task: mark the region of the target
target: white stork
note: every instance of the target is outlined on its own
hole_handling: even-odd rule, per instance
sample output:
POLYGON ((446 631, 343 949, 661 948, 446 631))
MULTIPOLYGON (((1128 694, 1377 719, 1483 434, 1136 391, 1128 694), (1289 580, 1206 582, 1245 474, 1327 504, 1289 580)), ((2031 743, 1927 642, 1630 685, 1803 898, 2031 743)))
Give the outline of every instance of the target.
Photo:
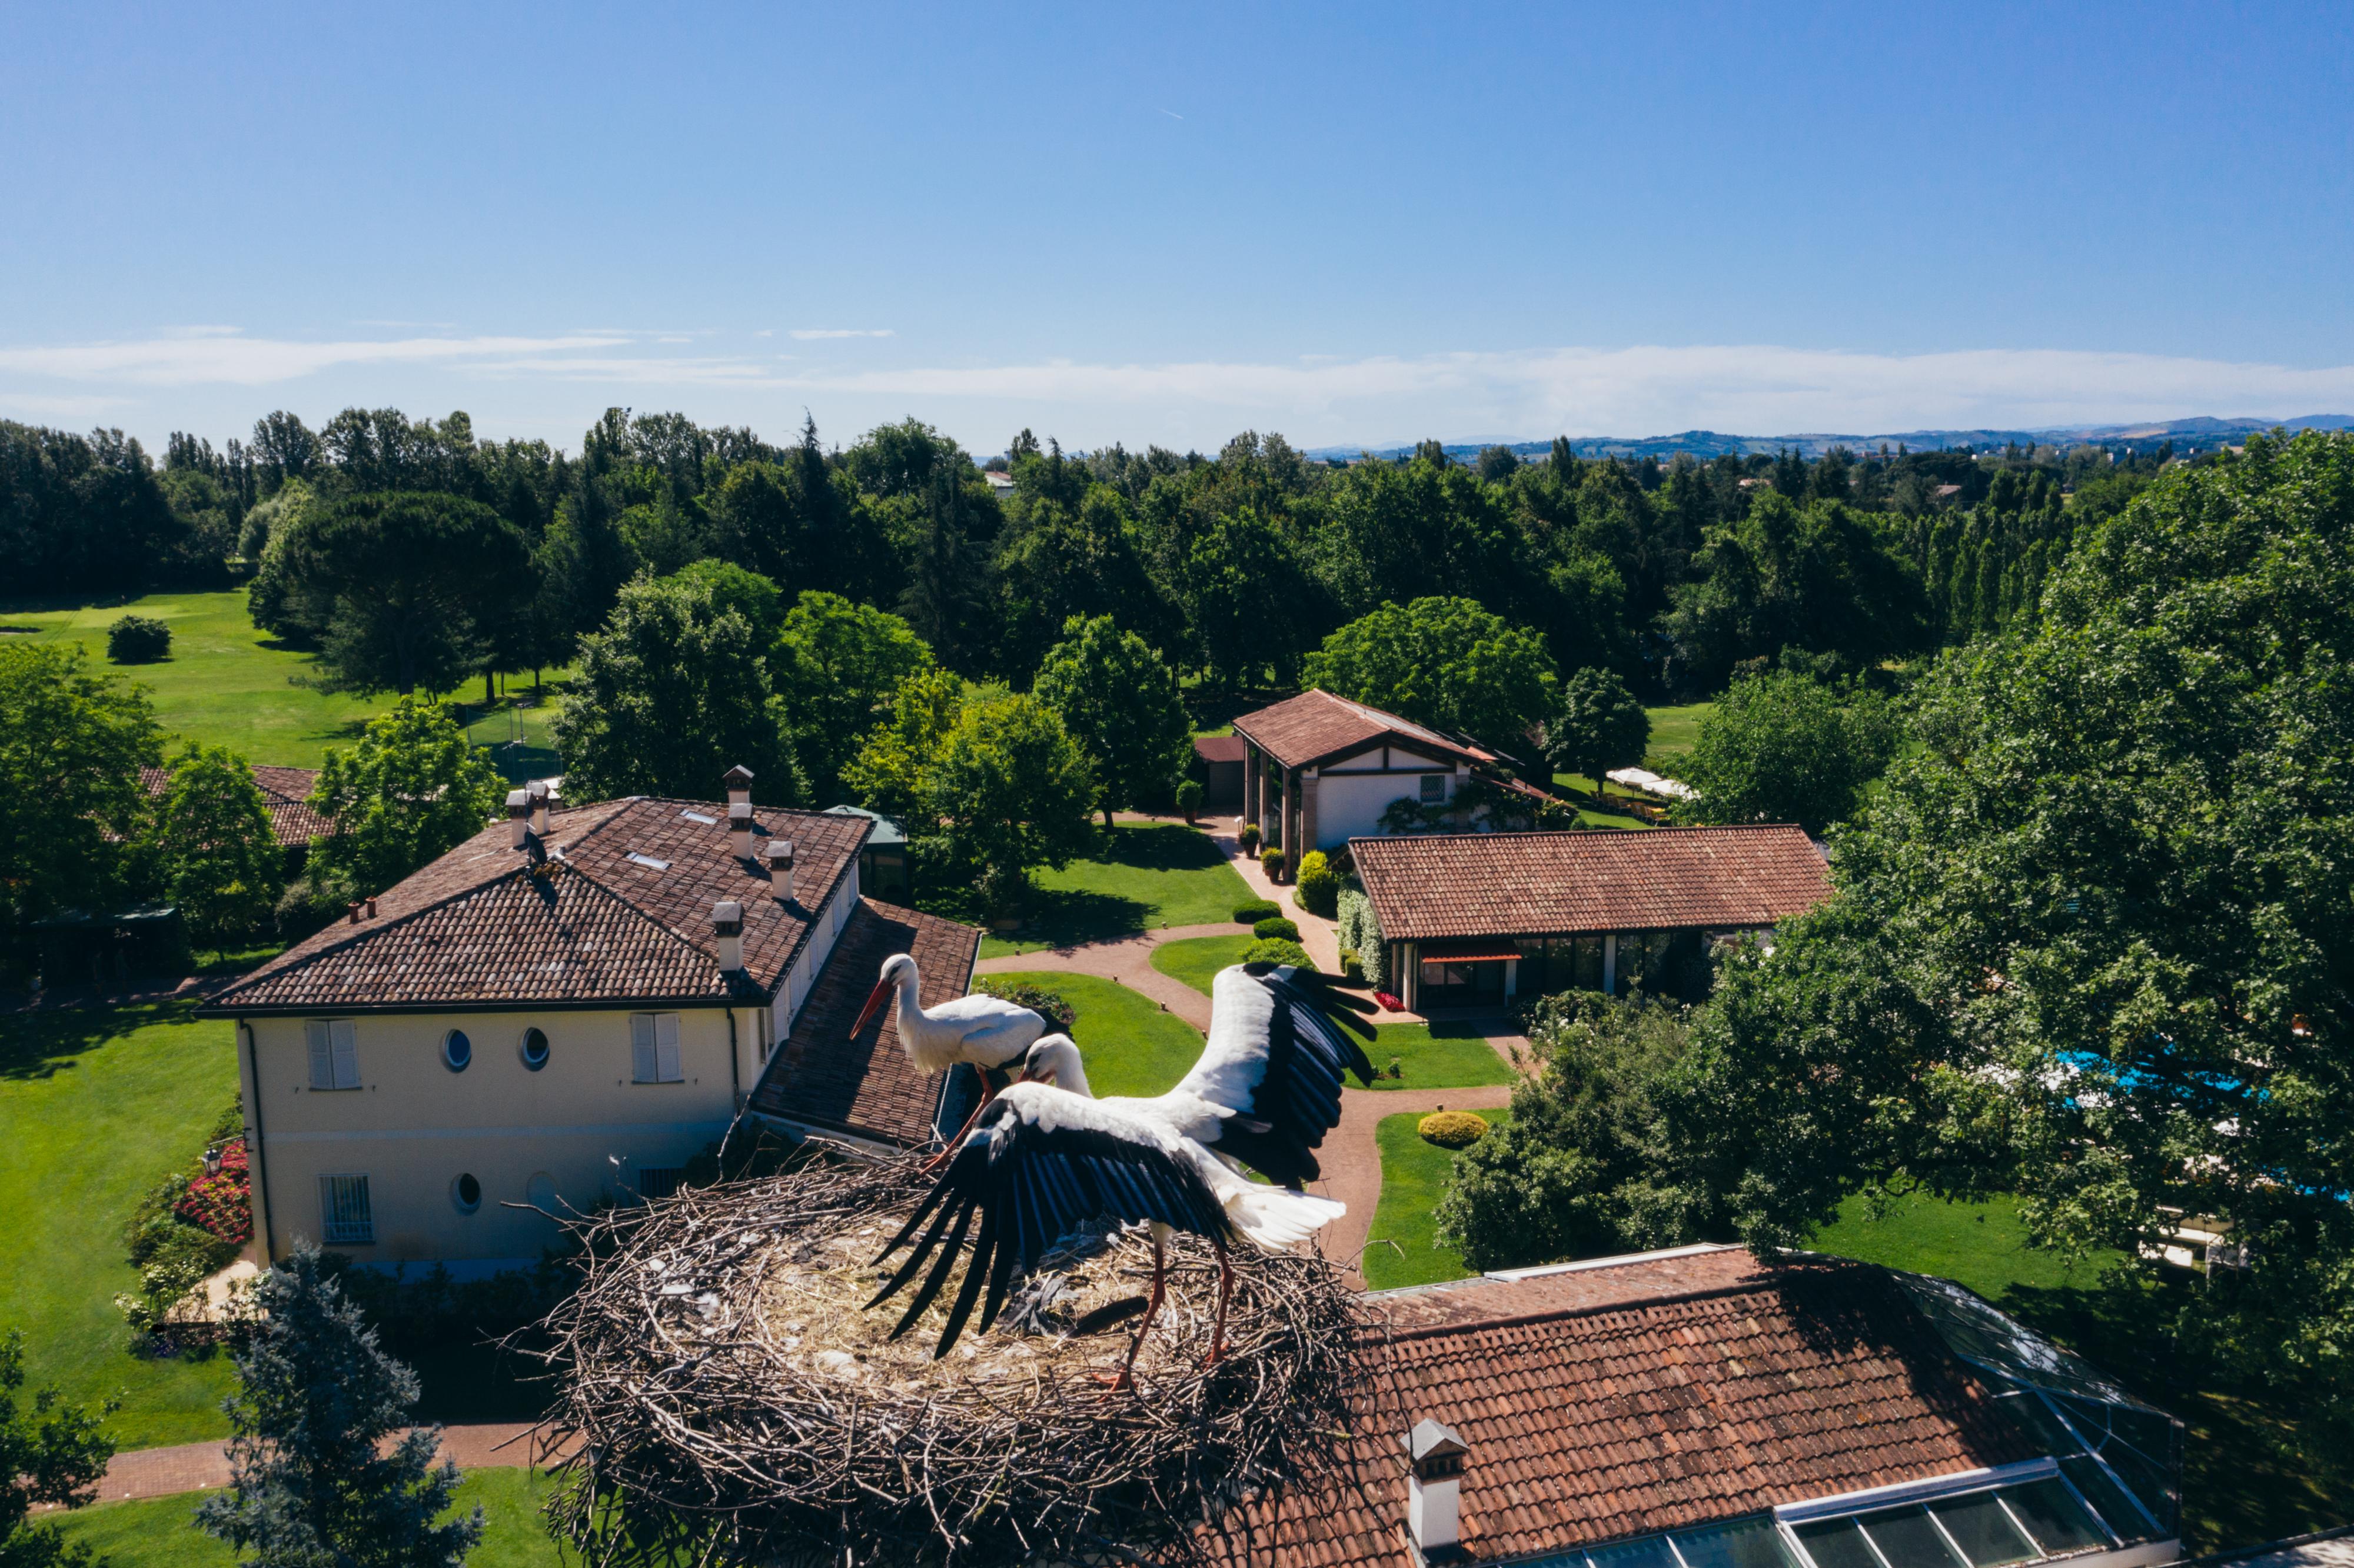
POLYGON ((1269 1252, 1291 1247, 1345 1213, 1342 1203, 1298 1190, 1320 1173, 1313 1150, 1339 1119, 1343 1071, 1371 1083, 1372 1065, 1342 1023, 1371 1036, 1371 1027, 1350 1014, 1372 1005, 1339 992, 1331 978, 1283 965, 1229 967, 1214 982, 1212 1028, 1201 1058, 1176 1088, 1154 1097, 1091 1098, 1076 1044, 1060 1033, 1039 1038, 1025 1054, 1023 1077, 976 1116, 935 1187, 876 1262, 925 1231, 907 1261, 868 1305, 877 1305, 905 1285, 937 1249, 939 1255, 892 1335, 904 1333, 944 1288, 977 1207, 982 1226, 935 1354, 943 1356, 960 1336, 987 1280, 981 1330, 994 1322, 1016 1269, 1025 1270, 1076 1227, 1102 1217, 1151 1224, 1155 1270, 1144 1316, 1115 1387, 1129 1384, 1136 1354, 1162 1301, 1165 1240, 1182 1228, 1211 1240, 1220 1260, 1220 1288, 1211 1361, 1223 1356, 1223 1327, 1232 1283, 1225 1245, 1237 1234, 1269 1252), (1254 1182, 1240 1173, 1244 1160, 1283 1184, 1254 1182))
POLYGON ((974 1116, 994 1097, 998 1088, 990 1075, 1021 1061, 1030 1045, 1046 1031, 1047 1021, 1034 1010, 978 991, 926 1010, 920 1004, 920 977, 913 955, 901 953, 887 958, 850 1034, 854 1040, 864 1033, 886 998, 896 992, 894 1021, 901 1047, 917 1071, 928 1076, 960 1064, 972 1065, 981 1077, 982 1096, 974 1116))

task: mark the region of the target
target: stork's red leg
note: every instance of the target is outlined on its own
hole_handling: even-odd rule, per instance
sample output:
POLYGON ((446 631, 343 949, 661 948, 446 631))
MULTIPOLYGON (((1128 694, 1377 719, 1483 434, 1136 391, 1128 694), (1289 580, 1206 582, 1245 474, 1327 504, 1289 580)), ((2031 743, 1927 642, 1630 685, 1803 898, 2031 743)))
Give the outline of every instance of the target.
POLYGON ((997 1089, 984 1071, 982 1075, 984 1093, 980 1102, 959 1130, 922 1169, 920 1174, 930 1175, 952 1157, 982 1112, 993 1099, 997 1089))
POLYGON ((1224 1330, 1234 1277, 1224 1239, 1213 1236, 1219 1266, 1219 1290, 1214 1322, 1213 1345, 1204 1363, 1205 1367, 1216 1365, 1224 1357, 1224 1330))
POLYGON ((1130 1390, 1134 1386, 1133 1367, 1142 1343, 1163 1301, 1165 1257, 1163 1243, 1157 1227, 1153 1234, 1153 1272, 1148 1300, 1138 1329, 1120 1372, 1108 1379, 1109 1391, 1114 1392, 1130 1390))

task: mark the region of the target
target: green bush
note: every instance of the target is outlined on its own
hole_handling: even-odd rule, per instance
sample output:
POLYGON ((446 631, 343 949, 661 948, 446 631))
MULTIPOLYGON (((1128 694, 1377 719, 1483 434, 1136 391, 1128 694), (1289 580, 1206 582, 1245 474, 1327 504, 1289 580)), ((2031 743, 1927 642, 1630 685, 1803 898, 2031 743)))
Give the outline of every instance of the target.
POLYGON ((354 895, 350 885, 328 874, 300 876, 287 885, 275 906, 275 922, 280 938, 290 943, 300 941, 345 916, 354 895))
POLYGON ((1344 949, 1340 954, 1341 971, 1343 978, 1352 980, 1363 980, 1364 977, 1363 965, 1355 950, 1344 949))
POLYGON ((124 615, 110 625, 108 635, 108 658, 116 663, 142 663, 160 661, 170 655, 171 630, 163 620, 134 615, 124 615))
POLYGON ((984 976, 974 981, 973 990, 1036 1012, 1047 1021, 1052 1030, 1068 1034, 1073 1030, 1076 1012, 1070 1002, 1058 992, 1041 987, 984 976))
POLYGON ((1416 1124, 1419 1136, 1426 1141, 1448 1150, 1462 1150, 1479 1140, 1489 1130, 1489 1123, 1482 1118, 1471 1112, 1441 1110, 1426 1116, 1416 1124))
POLYGON ((1297 875, 1294 901, 1299 908, 1310 914, 1329 918, 1335 915, 1341 881, 1323 852, 1312 851, 1302 857, 1297 875))
POLYGON ((1174 800, 1177 810, 1190 823, 1197 817, 1204 793, 1204 788, 1200 780, 1188 778, 1179 780, 1174 792, 1174 800))
POLYGON ((1261 920, 1280 916, 1280 906, 1273 901, 1265 899, 1253 899, 1239 905, 1233 910, 1233 918, 1237 924, 1255 925, 1261 920))
POLYGON ((1260 837, 1260 830, 1256 823, 1245 822, 1238 831, 1238 840, 1241 849, 1246 853, 1256 852, 1260 837))
POLYGON ((1316 966, 1298 942, 1278 938, 1263 938, 1256 941, 1243 952, 1239 961, 1245 963, 1268 962, 1311 969, 1316 966))
POLYGON ((1344 886, 1337 896, 1337 917, 1339 943, 1344 949, 1355 953, 1364 980, 1377 990, 1384 987, 1384 939, 1368 897, 1358 886, 1344 886))
POLYGON ((1300 940, 1300 931, 1295 921, 1278 916, 1261 919, 1254 923, 1252 929, 1253 936, 1260 940, 1278 939, 1297 943, 1300 940))
POLYGON ((1284 863, 1283 852, 1278 846, 1269 846, 1260 852, 1260 863, 1265 873, 1272 879, 1279 874, 1284 863))

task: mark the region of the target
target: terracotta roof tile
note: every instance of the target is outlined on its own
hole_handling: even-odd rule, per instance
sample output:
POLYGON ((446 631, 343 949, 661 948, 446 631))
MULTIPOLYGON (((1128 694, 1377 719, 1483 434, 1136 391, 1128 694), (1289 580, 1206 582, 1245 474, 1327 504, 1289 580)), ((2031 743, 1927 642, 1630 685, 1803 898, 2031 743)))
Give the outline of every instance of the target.
POLYGON ((1388 1324, 1371 1345, 1352 1472, 1310 1477, 1235 1510, 1206 1543, 1225 1561, 1419 1568, 1406 1540, 1403 1435, 1416 1420, 1434 1416, 1460 1433, 1470 1451, 1461 1487, 1463 1543, 1473 1562, 1502 1560, 1739 1516, 1790 1501, 2011 1462, 2042 1452, 1951 1354, 1883 1269, 1821 1260, 1769 1269, 1731 1250, 1516 1281, 1482 1280, 1372 1298, 1388 1324))
POLYGON ((981 935, 979 929, 863 897, 837 939, 822 974, 753 1092, 752 1109, 793 1123, 828 1128, 909 1146, 928 1139, 943 1080, 917 1073, 898 1043, 892 1010, 885 1008, 866 1034, 854 1041, 850 1030, 886 958, 910 952, 918 963, 923 1006, 931 1007, 968 993, 981 935))
POLYGON ((1196 756, 1205 763, 1232 763, 1244 761, 1247 744, 1241 736, 1196 736, 1193 744, 1196 756))
POLYGON ((1491 760, 1491 754, 1448 738, 1405 718, 1314 689, 1235 719, 1233 728, 1287 768, 1303 767, 1388 736, 1424 751, 1470 761, 1491 760))
POLYGON ((638 798, 555 813, 550 825, 544 883, 532 879, 527 854, 512 848, 508 823, 496 823, 379 895, 376 917, 359 924, 337 923, 282 953, 216 996, 207 1011, 218 1014, 270 1011, 367 1010, 454 1005, 613 1004, 642 1001, 758 1001, 774 993, 872 828, 866 818, 763 810, 756 819, 752 860, 732 856, 723 805, 638 798), (731 897, 744 905, 744 974, 732 988, 718 970, 710 918, 713 904, 731 897), (762 857, 771 833, 796 843, 795 902, 777 901, 762 857))
MULTIPOLYGON (((307 845, 310 840, 331 832, 331 822, 307 802, 318 779, 316 769, 260 765, 250 769, 260 789, 271 821, 274 840, 282 846, 307 845)), ((142 768, 142 785, 148 796, 160 798, 168 788, 172 770, 161 768, 142 768)))
POLYGON ((1386 939, 1395 941, 1687 927, 1725 928, 1768 926, 1811 908, 1829 895, 1828 866, 1811 841, 1796 826, 1741 827, 1418 835, 1352 839, 1352 856, 1386 939))

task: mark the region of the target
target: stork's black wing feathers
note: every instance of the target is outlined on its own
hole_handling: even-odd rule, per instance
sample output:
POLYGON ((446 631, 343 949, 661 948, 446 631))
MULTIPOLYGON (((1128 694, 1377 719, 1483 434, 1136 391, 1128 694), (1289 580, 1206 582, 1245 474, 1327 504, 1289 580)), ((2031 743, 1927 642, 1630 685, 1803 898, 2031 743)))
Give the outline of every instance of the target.
POLYGON ((1231 1107, 1236 1114, 1221 1124, 1218 1148, 1283 1186, 1296 1189, 1321 1175, 1315 1150, 1339 1120, 1344 1072, 1370 1086, 1373 1066, 1349 1029, 1373 1032, 1352 1014, 1359 1000, 1346 995, 1331 977, 1270 965, 1250 964, 1244 971, 1270 992, 1275 1005, 1269 1022, 1265 1070, 1247 1104, 1231 1107))
POLYGON ((1050 1131, 1025 1117, 1015 1098, 1002 1096, 983 1113, 917 1212, 875 1260, 879 1264, 909 1241, 930 1217, 910 1255, 867 1305, 871 1308, 896 1294, 930 1261, 929 1270, 890 1337, 904 1334, 948 1287, 960 1254, 966 1255, 965 1272, 934 1353, 945 1356, 980 1307, 979 1329, 984 1332, 996 1320, 1016 1273, 1030 1269, 1057 1242, 1088 1221, 1157 1222, 1223 1241, 1230 1229, 1223 1208, 1197 1170, 1157 1143, 1128 1139, 1108 1130, 1065 1125, 1050 1131), (968 1254, 964 1242, 977 1211, 981 1228, 968 1254))

